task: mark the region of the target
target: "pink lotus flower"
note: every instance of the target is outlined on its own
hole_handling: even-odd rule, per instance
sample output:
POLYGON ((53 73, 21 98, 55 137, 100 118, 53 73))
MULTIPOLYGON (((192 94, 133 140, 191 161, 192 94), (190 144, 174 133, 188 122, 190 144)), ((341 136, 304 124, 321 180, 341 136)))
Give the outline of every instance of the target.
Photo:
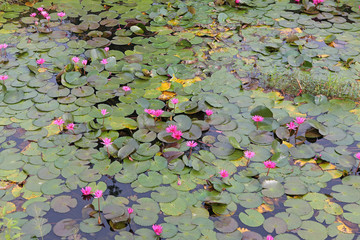
POLYGON ((299 125, 300 125, 305 122, 306 118, 298 117, 297 116, 295 122, 299 125))
POLYGON ((74 128, 75 124, 73 123, 68 124, 66 127, 68 130, 74 130, 74 128))
POLYGON ((159 110, 155 110, 153 113, 154 116, 157 117, 161 116, 164 111, 160 109, 159 110))
POLYGON ((359 151, 356 155, 356 156, 360 161, 360 153, 359 151))
POLYGON ((31 15, 29 16, 34 18, 37 14, 36 13, 32 13, 33 14, 29 14, 31 15))
POLYGON ((256 115, 252 117, 252 120, 256 122, 262 122, 264 119, 264 117, 256 115))
POLYGON ((170 126, 166 128, 166 132, 171 133, 175 133, 173 132, 177 131, 177 126, 175 125, 170 125, 170 126))
POLYGON ((213 111, 209 109, 208 108, 205 112, 207 116, 211 116, 213 113, 213 111))
POLYGON ((73 57, 72 60, 75 64, 79 62, 79 58, 77 57, 73 57))
POLYGON ((298 3, 301 1, 299 0, 294 0, 298 3))
POLYGON ((103 138, 105 139, 100 139, 102 140, 102 144, 103 144, 107 147, 111 145, 112 145, 113 141, 112 143, 110 138, 103 138))
POLYGON ((91 190, 92 190, 90 186, 88 186, 86 187, 81 189, 81 191, 83 194, 84 195, 90 195, 91 194, 91 190))
POLYGON ((289 130, 295 130, 298 126, 293 122, 291 122, 285 125, 287 126, 289 130))
POLYGON ((60 126, 66 122, 62 119, 60 118, 59 118, 55 120, 54 119, 53 124, 59 125, 57 126, 60 126))
POLYGON ((235 3, 238 4, 240 3, 240 0, 235 0, 235 3))
POLYGON ((36 63, 40 65, 44 64, 45 63, 45 59, 41 58, 37 60, 36 59, 36 63))
MULTIPOLYGON (((267 240, 274 240, 274 238, 270 235, 268 235, 266 239, 267 240)), ((299 1, 300 1, 301 0, 299 0, 299 1)))
POLYGON ((109 51, 109 47, 105 47, 104 49, 106 53, 107 52, 109 51))
POLYGON ((43 12, 44 8, 40 7, 36 9, 41 12, 42 10, 43 12))
POLYGON ((107 59, 102 59, 101 62, 101 64, 105 64, 104 65, 108 64, 108 63, 107 59))
POLYGON ((179 130, 176 131, 172 133, 172 137, 178 140, 180 140, 182 135, 184 134, 179 130))
POLYGON ((226 170, 222 170, 218 173, 222 176, 221 177, 225 178, 229 176, 229 174, 226 170))
POLYGON ((194 141, 187 141, 186 145, 189 147, 196 147, 198 144, 194 141))
POLYGON ((254 157, 255 156, 255 152, 249 151, 245 151, 244 154, 247 159, 250 159, 254 157))
POLYGON ((101 109, 101 114, 104 116, 109 113, 109 111, 108 113, 106 109, 101 109))
POLYGON ((61 18, 65 17, 66 13, 65 15, 65 12, 60 12, 56 14, 61 18))
POLYGON ((127 86, 123 86, 122 89, 126 92, 131 91, 131 88, 127 86))
POLYGON ((86 60, 82 60, 82 63, 84 66, 87 65, 88 61, 86 60))
POLYGON ((276 162, 272 162, 271 160, 268 160, 264 162, 265 167, 270 169, 271 168, 275 168, 276 166, 276 162))
POLYGON ((102 190, 96 190, 94 194, 95 195, 94 198, 98 198, 102 197, 103 193, 102 190))
POLYGON ((133 213, 134 210, 133 210, 130 206, 127 210, 129 214, 133 213))
POLYGON ((162 233, 163 229, 161 225, 153 225, 152 227, 156 235, 160 235, 162 233))
POLYGON ((177 98, 174 98, 170 100, 172 104, 176 105, 179 101, 177 98))

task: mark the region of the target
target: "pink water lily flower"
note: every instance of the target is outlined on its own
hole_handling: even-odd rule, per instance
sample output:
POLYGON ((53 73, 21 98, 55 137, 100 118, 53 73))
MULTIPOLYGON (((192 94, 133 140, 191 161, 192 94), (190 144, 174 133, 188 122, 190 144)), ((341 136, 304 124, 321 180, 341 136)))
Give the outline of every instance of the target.
POLYGON ((108 63, 107 59, 102 59, 101 62, 101 64, 105 64, 104 65, 108 64, 108 63))
POLYGON ((276 162, 270 161, 272 160, 268 160, 264 162, 265 167, 268 168, 275 168, 276 166, 276 162))
POLYGON ((166 132, 171 133, 175 133, 173 132, 177 131, 177 126, 175 125, 171 125, 166 128, 166 132))
POLYGON ((289 130, 296 130, 297 126, 298 127, 294 122, 291 122, 285 125, 287 126, 289 130))
POLYGON ((48 15, 49 17, 49 13, 46 11, 41 11, 41 15, 46 18, 48 15))
POLYGON ((298 117, 296 117, 295 122, 299 125, 300 125, 305 122, 306 118, 298 117))
POLYGON ((90 186, 88 186, 86 187, 81 189, 81 191, 83 194, 84 195, 90 195, 91 194, 91 190, 92 190, 90 186))
POLYGON ((189 147, 196 147, 198 144, 194 141, 187 141, 186 145, 189 147))
POLYGON ((41 12, 42 10, 43 12, 44 8, 40 7, 36 9, 41 12))
POLYGON ((240 0, 235 0, 235 3, 238 4, 240 3, 240 0))
POLYGON ((82 63, 84 66, 87 65, 88 61, 86 60, 82 60, 82 63))
POLYGON ((160 225, 153 225, 152 227, 156 235, 160 235, 162 233, 163 229, 164 228, 160 225))
POLYGON ((154 116, 157 117, 161 116, 162 115, 164 111, 160 109, 159 110, 155 110, 153 113, 154 116))
POLYGON ((225 178, 229 176, 229 174, 226 170, 222 170, 218 173, 220 174, 222 178, 225 178))
POLYGON ((270 235, 268 235, 266 239, 267 240, 274 240, 274 238, 270 235))
POLYGON ((205 112, 207 116, 211 116, 213 113, 213 111, 209 109, 208 108, 205 112))
POLYGON ((4 81, 8 79, 8 75, 0 75, 0 80, 3 80, 4 81))
POLYGON ((103 138, 105 139, 100 139, 102 140, 102 144, 103 144, 107 147, 111 145, 112 145, 113 142, 112 142, 110 138, 103 138))
POLYGON ((179 130, 176 131, 172 133, 172 137, 178 140, 180 140, 182 135, 184 134, 179 130))
POLYGON ((49 21, 51 18, 52 17, 48 16, 45 18, 49 21))
POLYGON ((74 128, 75 124, 73 123, 68 123, 70 124, 66 125, 66 129, 70 130, 74 130, 74 128))
POLYGON ((60 118, 59 118, 55 120, 54 119, 53 124, 55 124, 60 126, 64 123, 66 122, 62 119, 60 118))
POLYGON ((356 155, 356 156, 360 161, 360 153, 359 151, 356 155))
POLYGON ((172 104, 176 105, 179 101, 177 98, 174 98, 170 100, 172 104))
POLYGON ((252 117, 252 120, 256 122, 262 122, 264 119, 264 117, 257 115, 256 115, 252 117))
POLYGON ((37 60, 36 59, 36 63, 40 65, 44 64, 45 63, 45 59, 41 58, 37 60))
POLYGON ((102 197, 103 193, 102 190, 96 190, 94 194, 95 195, 94 198, 98 198, 102 197))
POLYGON ((269 172, 271 168, 275 168, 276 166, 276 162, 272 162, 271 160, 268 160, 264 162, 265 167, 268 169, 266 177, 267 175, 268 177, 269 172))
POLYGON ((106 53, 107 52, 109 51, 109 47, 105 47, 104 49, 106 53))
POLYGON ((74 63, 78 63, 80 59, 77 57, 73 57, 72 60, 74 63))
POLYGON ((29 14, 31 15, 29 16, 34 18, 37 14, 36 13, 32 13, 33 14, 29 14))
POLYGON ((62 18, 66 15, 65 12, 61 12, 57 13, 58 16, 62 18))
POLYGON ((144 112, 149 113, 147 114, 153 115, 153 114, 155 110, 151 109, 144 109, 144 112))
POLYGON ((134 210, 133 210, 130 206, 127 210, 129 214, 133 213, 134 210))
POLYGON ((324 0, 313 0, 314 5, 317 5, 324 2, 324 0))
POLYGON ((109 113, 109 111, 108 113, 106 109, 101 109, 101 114, 104 116, 109 113))
POLYGON ((126 92, 131 91, 131 88, 127 86, 123 86, 122 89, 126 92))
POLYGON ((247 159, 250 159, 254 157, 255 156, 255 152, 249 151, 245 151, 244 154, 247 159))

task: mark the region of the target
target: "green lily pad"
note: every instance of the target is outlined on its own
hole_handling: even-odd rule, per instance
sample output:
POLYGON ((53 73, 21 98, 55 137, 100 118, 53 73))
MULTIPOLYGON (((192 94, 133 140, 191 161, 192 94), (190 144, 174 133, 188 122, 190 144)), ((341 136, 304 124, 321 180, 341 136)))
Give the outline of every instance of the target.
POLYGON ((160 203, 161 212, 162 210, 166 215, 177 216, 184 213, 187 208, 187 205, 185 201, 181 198, 178 198, 172 202, 160 203))
POLYGON ((151 193, 151 197, 156 201, 160 203, 163 202, 170 202, 174 201, 177 197, 177 193, 173 188, 167 187, 157 187, 155 190, 158 192, 153 192, 151 193))
POLYGON ((250 227, 257 227, 261 225, 262 225, 265 220, 265 219, 262 214, 257 211, 253 209, 246 209, 244 214, 242 211, 239 215, 241 222, 250 227))
POLYGON ((317 222, 313 221, 304 221, 298 231, 298 235, 303 239, 309 240, 312 239, 318 239, 325 240, 327 237, 328 236, 326 228, 321 224, 317 222))

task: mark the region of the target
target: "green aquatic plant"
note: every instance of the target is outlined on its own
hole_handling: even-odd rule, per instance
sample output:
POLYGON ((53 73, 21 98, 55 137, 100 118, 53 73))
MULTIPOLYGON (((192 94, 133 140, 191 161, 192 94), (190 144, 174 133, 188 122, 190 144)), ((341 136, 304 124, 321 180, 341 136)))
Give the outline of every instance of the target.
POLYGON ((22 238, 20 237, 24 234, 21 232, 21 228, 18 225, 18 221, 19 220, 6 217, 6 209, 7 208, 3 207, 2 212, 2 216, 0 220, 0 236, 2 239, 9 240, 17 240, 22 238))

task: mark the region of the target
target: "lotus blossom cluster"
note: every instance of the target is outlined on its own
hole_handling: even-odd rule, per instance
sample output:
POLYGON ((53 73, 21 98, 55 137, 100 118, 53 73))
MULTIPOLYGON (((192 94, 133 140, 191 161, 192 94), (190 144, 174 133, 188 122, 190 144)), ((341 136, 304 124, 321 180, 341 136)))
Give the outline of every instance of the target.
POLYGON ((160 109, 156 110, 152 109, 146 109, 143 111, 151 115, 156 117, 160 117, 163 113, 164 111, 160 109))
POLYGON ((289 130, 296 130, 301 124, 305 122, 306 118, 298 117, 296 117, 296 119, 294 121, 287 124, 285 125, 287 126, 289 130))
MULTIPOLYGON (((90 195, 94 192, 92 192, 92 188, 89 186, 86 187, 81 189, 81 191, 84 196, 90 195)), ((98 198, 102 197, 103 193, 103 191, 101 190, 96 190, 94 193, 94 198, 98 198)))
POLYGON ((177 126, 175 125, 170 125, 170 126, 166 128, 166 132, 171 133, 172 133, 172 137, 178 140, 180 140, 182 135, 184 134, 179 130, 177 130, 177 126))

